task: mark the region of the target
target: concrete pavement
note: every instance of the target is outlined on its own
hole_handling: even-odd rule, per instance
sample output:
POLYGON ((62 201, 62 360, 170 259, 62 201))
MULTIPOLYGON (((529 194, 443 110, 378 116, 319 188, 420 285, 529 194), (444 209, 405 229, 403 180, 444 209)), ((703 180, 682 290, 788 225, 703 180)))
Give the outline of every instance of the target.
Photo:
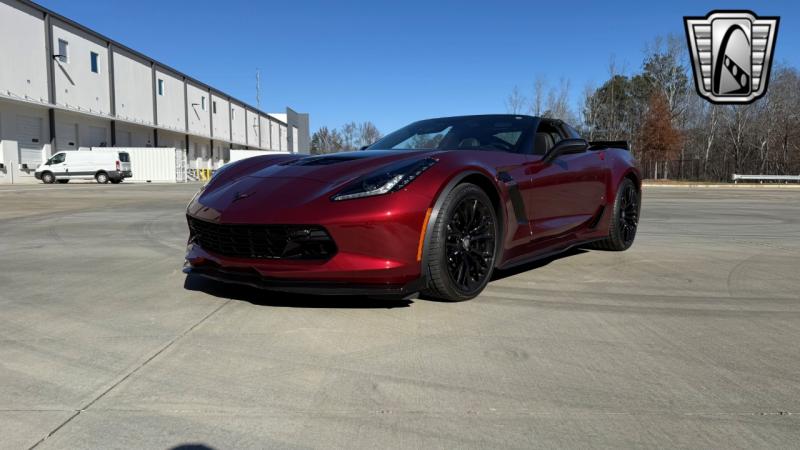
POLYGON ((646 188, 641 229, 633 248, 626 252, 577 251, 498 276, 477 300, 453 304, 421 300, 395 301, 292 296, 187 279, 180 270, 187 231, 182 211, 197 185, 67 185, 0 188, 0 448, 168 448, 196 443, 212 448, 401 448, 678 447, 689 448, 794 447, 800 439, 800 263, 800 190, 646 188))

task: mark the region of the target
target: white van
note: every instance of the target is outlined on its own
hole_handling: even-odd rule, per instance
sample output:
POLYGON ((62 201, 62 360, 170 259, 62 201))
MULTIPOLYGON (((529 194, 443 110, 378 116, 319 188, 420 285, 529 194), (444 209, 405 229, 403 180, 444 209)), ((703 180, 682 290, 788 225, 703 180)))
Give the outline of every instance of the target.
POLYGON ((38 167, 35 172, 35 178, 40 179, 45 183, 66 183, 74 179, 94 179, 100 184, 111 182, 116 184, 122 182, 125 178, 132 177, 130 158, 128 153, 123 151, 63 151, 55 154, 43 164, 38 167))

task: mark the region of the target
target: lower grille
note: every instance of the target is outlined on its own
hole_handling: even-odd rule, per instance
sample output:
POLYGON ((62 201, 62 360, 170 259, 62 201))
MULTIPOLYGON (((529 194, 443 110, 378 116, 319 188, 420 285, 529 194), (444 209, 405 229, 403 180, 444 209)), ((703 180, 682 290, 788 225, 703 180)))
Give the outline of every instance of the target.
POLYGON ((261 225, 217 224, 187 216, 190 233, 190 241, 199 244, 203 249, 220 255, 240 258, 273 259, 325 260, 336 254, 336 245, 323 227, 314 225, 261 225))

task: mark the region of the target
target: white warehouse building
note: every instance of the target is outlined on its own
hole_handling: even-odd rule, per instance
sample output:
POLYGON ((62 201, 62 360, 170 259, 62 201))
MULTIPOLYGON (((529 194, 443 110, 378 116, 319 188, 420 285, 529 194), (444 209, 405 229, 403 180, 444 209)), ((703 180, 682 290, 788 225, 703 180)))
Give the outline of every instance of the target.
POLYGON ((229 160, 231 149, 309 153, 309 117, 287 108, 285 113, 266 113, 172 68, 27 0, 0 0, 0 183, 35 181, 33 174, 36 167, 56 152, 89 147, 172 147, 184 150, 185 161, 189 169, 215 169, 229 160))

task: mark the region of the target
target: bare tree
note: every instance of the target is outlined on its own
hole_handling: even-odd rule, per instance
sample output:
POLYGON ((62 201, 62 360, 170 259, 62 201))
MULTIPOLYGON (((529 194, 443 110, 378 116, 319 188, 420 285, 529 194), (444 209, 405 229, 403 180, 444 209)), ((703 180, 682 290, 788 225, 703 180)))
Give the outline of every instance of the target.
POLYGON ((545 90, 547 85, 546 79, 542 75, 537 75, 534 84, 534 88, 533 95, 530 106, 530 111, 533 116, 540 116, 544 111, 544 106, 546 98, 545 90))
POLYGON ((511 92, 505 101, 506 111, 511 114, 520 114, 524 112, 528 101, 525 97, 521 92, 518 86, 514 86, 511 92))
POLYGON ((372 144, 379 140, 382 136, 381 132, 378 129, 371 121, 367 121, 360 124, 358 128, 359 136, 359 147, 367 146, 372 144))
POLYGON ((569 96, 571 83, 569 79, 561 78, 558 88, 551 88, 548 93, 546 105, 547 111, 541 115, 562 120, 573 123, 573 114, 569 104, 569 96))
POLYGON ((343 125, 341 130, 341 134, 343 146, 342 150, 353 150, 357 148, 359 137, 359 131, 358 126, 355 122, 351 121, 343 125))
POLYGON ((588 82, 584 87, 584 88, 580 102, 579 109, 581 116, 581 121, 580 126, 582 133, 591 140, 595 140, 595 124, 598 122, 596 116, 598 112, 598 108, 595 101, 595 88, 588 82))

